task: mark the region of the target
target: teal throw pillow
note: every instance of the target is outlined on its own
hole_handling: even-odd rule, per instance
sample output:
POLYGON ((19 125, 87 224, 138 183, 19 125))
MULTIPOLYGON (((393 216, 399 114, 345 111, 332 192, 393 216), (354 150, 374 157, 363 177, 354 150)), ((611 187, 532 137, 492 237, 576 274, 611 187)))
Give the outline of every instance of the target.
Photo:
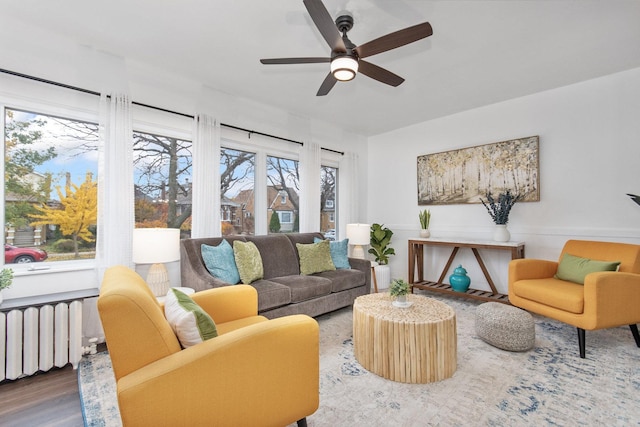
POLYGON ((212 246, 204 244, 201 245, 201 253, 205 266, 211 275, 229 284, 237 284, 240 280, 240 276, 236 264, 233 249, 227 240, 223 240, 218 246, 212 246))
POLYGON ((214 321, 193 299, 184 293, 172 287, 167 294, 165 300, 165 316, 181 344, 183 348, 192 346, 217 336, 217 329, 214 321))
POLYGON ((255 281, 263 278, 264 272, 261 256, 257 246, 252 242, 248 242, 234 241, 233 248, 236 263, 242 284, 249 284, 255 281))
POLYGON ((327 240, 321 240, 320 242, 311 244, 304 244, 296 243, 300 261, 300 266, 301 274, 308 275, 325 271, 336 270, 336 268, 331 257, 329 241, 327 240))
MULTIPOLYGON (((336 241, 330 241, 330 253, 331 257, 336 269, 350 269, 351 267, 348 258, 348 238, 338 242, 336 241)), ((314 243, 318 243, 324 240, 316 237, 314 239, 314 243)))
POLYGON ((590 273, 604 271, 615 271, 618 269, 620 262, 618 261, 614 262, 593 260, 568 254, 564 254, 560 262, 559 263, 557 272, 554 277, 558 279, 574 282, 580 284, 584 284, 585 277, 590 273))

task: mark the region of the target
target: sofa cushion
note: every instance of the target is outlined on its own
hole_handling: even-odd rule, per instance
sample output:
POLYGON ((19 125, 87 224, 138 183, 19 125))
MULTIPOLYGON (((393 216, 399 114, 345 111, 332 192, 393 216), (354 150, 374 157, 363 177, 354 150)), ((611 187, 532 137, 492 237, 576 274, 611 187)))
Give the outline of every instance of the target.
POLYGON ((233 248, 236 263, 242 283, 246 284, 250 284, 255 281, 263 278, 263 265, 260 253, 255 245, 251 242, 234 241, 233 248))
POLYGON ((179 340, 183 348, 192 346, 217 336, 217 331, 216 326, 212 318, 196 303, 187 295, 172 287, 167 294, 165 300, 165 317, 179 340))
POLYGON ((621 261, 614 261, 616 262, 594 260, 587 258, 580 257, 565 253, 559 263, 555 278, 569 281, 581 284, 584 284, 585 277, 590 273, 604 271, 616 271, 621 261))
POLYGON ((316 276, 293 275, 270 279, 273 281, 286 286, 290 289, 291 295, 291 303, 296 303, 307 300, 330 294, 331 293, 332 283, 329 279, 316 276))
MULTIPOLYGON (((330 251, 331 257, 336 269, 350 269, 351 267, 348 258, 348 238, 338 242, 334 241, 330 241, 330 251)), ((318 238, 314 238, 314 243, 321 242, 323 239, 318 238)))
POLYGON ((296 251, 294 246, 285 234, 268 234, 270 235, 250 236, 246 236, 247 241, 253 242, 258 249, 261 255, 264 268, 264 279, 270 280, 271 278, 299 274, 300 272, 296 251))
POLYGON ((291 292, 289 287, 269 280, 258 280, 250 284, 258 291, 258 312, 260 312, 286 305, 291 303, 291 292))
POLYGON ((227 240, 222 240, 218 246, 212 246, 204 244, 201 245, 201 253, 205 266, 211 275, 230 284, 236 284, 240 281, 240 277, 236 263, 233 249, 227 240))
POLYGON ((325 271, 335 270, 336 268, 332 260, 330 252, 329 241, 323 240, 317 243, 305 244, 296 243, 296 247, 298 251, 300 262, 300 272, 304 275, 309 275, 325 271))
POLYGON ((582 285, 567 281, 550 278, 542 279, 520 280, 513 283, 512 288, 514 293, 519 297, 568 312, 579 314, 583 313, 584 309, 584 288, 582 285))
POLYGON ((335 293, 365 285, 366 280, 365 275, 362 271, 349 269, 349 270, 343 269, 341 270, 327 271, 317 274, 317 276, 330 279, 332 283, 331 291, 335 293))

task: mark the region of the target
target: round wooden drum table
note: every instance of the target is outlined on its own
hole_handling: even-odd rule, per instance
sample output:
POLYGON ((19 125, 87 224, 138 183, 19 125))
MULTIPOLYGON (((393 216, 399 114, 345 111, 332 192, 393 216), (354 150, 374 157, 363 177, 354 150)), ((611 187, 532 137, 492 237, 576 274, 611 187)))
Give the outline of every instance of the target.
POLYGON ((391 305, 394 299, 386 292, 359 296, 353 304, 353 336, 355 357, 365 369, 390 380, 408 383, 427 383, 450 378, 455 372, 457 365, 457 337, 455 312, 451 307, 437 300, 419 295, 407 295, 407 301, 412 303, 410 307, 402 308, 391 305))

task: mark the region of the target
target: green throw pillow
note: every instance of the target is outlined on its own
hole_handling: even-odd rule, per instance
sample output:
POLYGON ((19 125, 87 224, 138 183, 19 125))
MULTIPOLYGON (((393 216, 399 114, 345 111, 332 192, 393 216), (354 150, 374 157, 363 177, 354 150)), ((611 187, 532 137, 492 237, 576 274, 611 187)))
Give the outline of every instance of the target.
POLYGON ((214 321, 193 299, 184 293, 172 287, 167 294, 165 300, 165 316, 184 349, 217 336, 217 329, 214 321))
POLYGON ((590 273, 604 271, 616 271, 621 261, 614 262, 593 260, 586 258, 579 257, 568 254, 564 254, 558 266, 557 274, 554 277, 558 279, 574 282, 580 284, 584 284, 585 277, 590 273))
POLYGON ((238 271, 235 261, 233 249, 227 240, 223 240, 218 246, 212 246, 204 244, 201 245, 201 253, 205 266, 211 275, 229 284, 236 284, 240 281, 240 277, 238 271))
MULTIPOLYGON (((348 258, 348 238, 338 242, 336 241, 330 241, 330 251, 331 257, 336 269, 351 269, 351 267, 348 258)), ((323 239, 318 238, 314 238, 314 243, 321 242, 323 239)))
POLYGON ((263 278, 264 273, 262 261, 260 253, 256 245, 252 242, 248 242, 234 241, 233 248, 236 263, 242 284, 249 284, 255 281, 263 278))
POLYGON ((332 270, 337 270, 332 260, 331 255, 329 242, 328 240, 324 240, 317 243, 309 244, 304 244, 296 243, 297 248, 300 260, 300 266, 301 274, 306 275, 332 270))

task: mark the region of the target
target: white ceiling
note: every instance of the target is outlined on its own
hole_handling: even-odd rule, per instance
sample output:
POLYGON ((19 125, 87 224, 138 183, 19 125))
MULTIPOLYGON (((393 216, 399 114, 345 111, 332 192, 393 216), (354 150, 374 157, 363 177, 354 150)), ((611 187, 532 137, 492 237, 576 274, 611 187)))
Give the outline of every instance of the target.
POLYGON ((336 84, 327 97, 316 97, 315 93, 328 72, 328 64, 285 65, 261 65, 259 58, 315 56, 329 56, 330 49, 313 24, 301 0, 272 1, 248 0, 219 1, 207 0, 121 0, 99 1, 75 0, 0 0, 3 18, 25 22, 74 40, 79 44, 165 69, 226 93, 275 106, 299 115, 327 121, 367 136, 378 134, 423 121, 640 66, 640 0, 439 1, 433 0, 323 0, 334 19, 345 9, 354 16, 355 24, 348 36, 357 45, 388 33, 426 21, 433 26, 433 36, 392 51, 369 57, 369 61, 406 78, 401 86, 394 88, 360 75, 350 82, 336 84))

